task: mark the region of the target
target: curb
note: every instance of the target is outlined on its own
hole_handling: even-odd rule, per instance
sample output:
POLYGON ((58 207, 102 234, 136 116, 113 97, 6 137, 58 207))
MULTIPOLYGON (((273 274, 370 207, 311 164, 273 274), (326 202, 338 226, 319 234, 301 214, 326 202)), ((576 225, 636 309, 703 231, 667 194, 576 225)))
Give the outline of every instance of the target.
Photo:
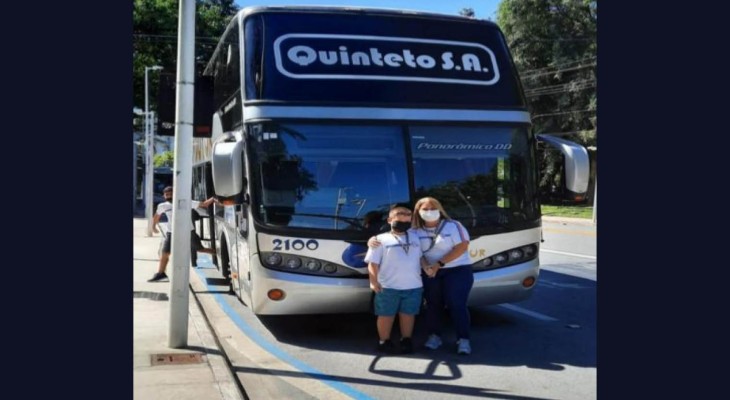
POLYGON ((580 218, 562 217, 550 216, 542 215, 542 221, 547 222, 554 222, 573 223, 583 225, 592 226, 596 226, 598 222, 594 223, 592 219, 580 218))
MULTIPOLYGON (((190 313, 193 324, 205 346, 208 349, 217 350, 218 354, 211 352, 206 352, 209 364, 211 368, 217 384, 224 400, 243 400, 248 398, 238 379, 232 371, 231 364, 210 322, 205 314, 204 309, 197 296, 192 283, 189 283, 189 294, 193 298, 195 305, 190 307, 190 313)), ((190 275, 195 275, 194 280, 197 276, 194 271, 189 271, 190 275)))

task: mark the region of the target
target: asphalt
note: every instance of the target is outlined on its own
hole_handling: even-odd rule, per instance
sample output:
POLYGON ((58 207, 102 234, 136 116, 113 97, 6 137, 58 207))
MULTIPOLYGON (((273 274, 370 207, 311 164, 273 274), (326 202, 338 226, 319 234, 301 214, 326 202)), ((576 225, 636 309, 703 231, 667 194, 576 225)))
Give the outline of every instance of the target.
MULTIPOLYGON (((200 306, 193 290, 189 290, 188 338, 186 347, 178 349, 169 347, 170 301, 170 282, 146 282, 157 271, 160 236, 146 237, 146 219, 134 218, 133 223, 133 373, 133 393, 135 399, 166 399, 183 400, 192 399, 221 400, 247 399, 245 392, 236 379, 200 306)), ((199 284, 197 275, 191 271, 190 276, 191 284, 199 284)), ((169 263, 167 274, 171 277, 172 267, 169 263)))

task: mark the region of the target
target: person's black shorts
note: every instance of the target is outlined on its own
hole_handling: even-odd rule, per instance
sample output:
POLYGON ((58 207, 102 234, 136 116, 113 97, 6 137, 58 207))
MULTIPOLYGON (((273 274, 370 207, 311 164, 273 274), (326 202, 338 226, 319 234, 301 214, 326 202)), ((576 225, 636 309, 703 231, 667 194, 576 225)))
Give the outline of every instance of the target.
MULTIPOLYGON (((198 250, 204 248, 201 239, 195 231, 190 232, 191 238, 191 249, 198 250)), ((162 252, 167 253, 171 253, 171 244, 172 232, 168 232, 163 244, 162 252)))

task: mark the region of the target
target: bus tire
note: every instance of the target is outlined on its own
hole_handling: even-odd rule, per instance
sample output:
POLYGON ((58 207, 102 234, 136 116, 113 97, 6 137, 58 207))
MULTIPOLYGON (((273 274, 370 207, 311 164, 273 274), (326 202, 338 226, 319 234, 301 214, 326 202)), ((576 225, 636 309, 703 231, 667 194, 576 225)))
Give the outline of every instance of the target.
POLYGON ((227 243, 225 237, 221 237, 221 246, 220 250, 221 258, 221 263, 219 266, 220 272, 223 277, 230 280, 231 271, 230 268, 230 258, 228 254, 228 248, 227 243))

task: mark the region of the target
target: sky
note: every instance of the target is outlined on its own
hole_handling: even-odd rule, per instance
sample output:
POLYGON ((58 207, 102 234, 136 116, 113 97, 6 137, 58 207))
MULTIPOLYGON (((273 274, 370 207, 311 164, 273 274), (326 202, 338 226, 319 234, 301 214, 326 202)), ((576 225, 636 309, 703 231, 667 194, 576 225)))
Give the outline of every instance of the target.
POLYGON ((332 1, 322 0, 235 0, 235 3, 242 8, 249 6, 263 5, 342 5, 359 6, 377 8, 392 8, 431 12, 454 15, 458 15, 459 11, 464 8, 470 8, 474 9, 477 19, 490 19, 496 22, 496 10, 501 0, 387 0, 336 0, 332 1))

